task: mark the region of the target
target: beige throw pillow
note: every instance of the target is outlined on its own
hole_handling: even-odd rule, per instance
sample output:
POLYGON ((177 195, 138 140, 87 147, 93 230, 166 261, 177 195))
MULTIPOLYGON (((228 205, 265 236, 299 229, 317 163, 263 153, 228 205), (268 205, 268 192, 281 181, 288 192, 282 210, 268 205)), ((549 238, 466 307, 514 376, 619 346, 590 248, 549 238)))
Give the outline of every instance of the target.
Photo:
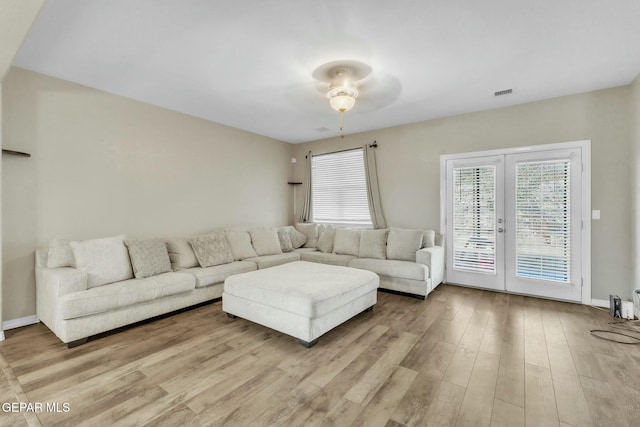
POLYGON ((319 236, 319 232, 318 225, 314 223, 296 223, 295 227, 298 231, 302 233, 307 237, 307 241, 304 245, 305 248, 315 248, 317 244, 317 240, 319 236))
POLYGON ((360 238, 359 257, 361 258, 386 259, 386 252, 387 236, 390 230, 386 229, 381 229, 379 230, 363 230, 360 238))
POLYGON ((229 263, 233 262, 233 254, 232 254, 227 240, 225 234, 220 232, 188 239, 191 245, 201 267, 207 267, 229 263))
POLYGON ((256 252, 252 246, 251 237, 249 233, 245 231, 227 231, 226 235, 234 260, 242 260, 248 258, 256 257, 257 256, 256 252))
POLYGON ((96 239, 79 242, 70 242, 77 268, 86 271, 88 280, 87 287, 90 288, 133 278, 133 274, 127 249, 124 244, 125 236, 121 235, 115 237, 96 239))
POLYGON ((288 226, 284 228, 288 231, 294 249, 297 249, 303 246, 307 241, 307 236, 299 231, 293 226, 288 226))
POLYGON ((317 243, 317 249, 324 253, 332 253, 334 245, 335 229, 332 225, 328 225, 319 237, 317 243))
POLYGON ((416 253, 422 246, 423 234, 423 230, 409 230, 392 228, 390 229, 387 241, 387 258, 398 260, 416 261, 416 253))
POLYGON ((286 226, 281 228, 277 229, 277 233, 280 244, 281 251, 284 253, 292 252, 294 249, 293 243, 291 239, 290 233, 286 226))
POLYGON ((337 228, 335 232, 333 249, 333 253, 358 256, 359 253, 361 230, 342 228, 337 228))
POLYGON ((281 254, 280 242, 278 238, 277 231, 275 228, 257 228, 250 231, 252 244, 258 256, 281 254))
POLYGON ((147 240, 125 240, 124 242, 128 250, 135 278, 139 279, 153 276, 171 271, 171 265, 165 242, 160 239, 149 239, 147 240))
POLYGON ((72 249, 70 245, 70 241, 66 239, 55 239, 50 242, 47 257, 47 268, 75 267, 75 261, 72 249))
POLYGON ((423 230, 423 242, 422 247, 425 248, 429 248, 435 246, 435 231, 433 230, 423 230))
POLYGON ((189 241, 190 238, 184 237, 172 237, 165 240, 171 264, 173 270, 179 270, 191 268, 200 266, 198 260, 189 241))

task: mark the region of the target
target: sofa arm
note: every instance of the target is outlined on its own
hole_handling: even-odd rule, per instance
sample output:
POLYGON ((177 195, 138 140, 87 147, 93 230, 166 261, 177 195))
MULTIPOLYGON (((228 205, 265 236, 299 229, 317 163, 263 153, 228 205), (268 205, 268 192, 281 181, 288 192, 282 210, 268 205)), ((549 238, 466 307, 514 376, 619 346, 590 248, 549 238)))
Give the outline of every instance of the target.
POLYGON ((429 273, 432 280, 432 286, 434 287, 443 282, 444 274, 444 248, 441 246, 435 246, 421 249, 416 252, 416 262, 422 264, 429 266, 429 273))
POLYGON ((68 294, 81 291, 88 289, 87 284, 87 272, 79 269, 66 267, 67 268, 36 268, 36 285, 38 289, 46 289, 49 294, 59 297, 68 294))

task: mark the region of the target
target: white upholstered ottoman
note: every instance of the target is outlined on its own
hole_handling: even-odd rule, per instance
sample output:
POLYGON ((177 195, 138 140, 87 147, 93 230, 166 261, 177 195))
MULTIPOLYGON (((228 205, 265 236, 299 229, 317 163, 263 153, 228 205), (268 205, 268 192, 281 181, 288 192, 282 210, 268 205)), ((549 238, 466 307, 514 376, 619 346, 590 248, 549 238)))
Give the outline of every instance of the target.
POLYGON ((379 277, 370 271, 302 261, 298 261, 264 269, 231 276, 225 280, 222 298, 223 310, 231 317, 240 317, 298 338, 299 342, 306 347, 312 347, 321 335, 363 311, 372 309, 376 302, 379 277))

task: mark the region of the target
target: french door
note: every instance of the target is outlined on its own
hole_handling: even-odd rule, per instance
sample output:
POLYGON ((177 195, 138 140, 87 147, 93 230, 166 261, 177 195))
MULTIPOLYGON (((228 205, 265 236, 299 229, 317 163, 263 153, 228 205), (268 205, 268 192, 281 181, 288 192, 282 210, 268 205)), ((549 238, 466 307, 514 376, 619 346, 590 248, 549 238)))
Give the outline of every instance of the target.
POLYGON ((483 156, 446 160, 446 188, 447 282, 569 301, 581 301, 582 297, 582 161, 580 148, 563 149, 483 156))

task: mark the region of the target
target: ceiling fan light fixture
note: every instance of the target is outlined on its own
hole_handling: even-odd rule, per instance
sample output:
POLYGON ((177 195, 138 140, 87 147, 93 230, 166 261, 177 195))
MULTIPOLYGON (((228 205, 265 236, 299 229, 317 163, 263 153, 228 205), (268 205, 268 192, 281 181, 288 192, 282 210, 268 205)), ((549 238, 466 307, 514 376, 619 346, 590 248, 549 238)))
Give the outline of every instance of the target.
POLYGON ((344 112, 348 111, 353 108, 356 99, 358 95, 358 91, 352 86, 346 85, 335 87, 332 86, 327 94, 331 107, 335 110, 339 112, 344 112))

